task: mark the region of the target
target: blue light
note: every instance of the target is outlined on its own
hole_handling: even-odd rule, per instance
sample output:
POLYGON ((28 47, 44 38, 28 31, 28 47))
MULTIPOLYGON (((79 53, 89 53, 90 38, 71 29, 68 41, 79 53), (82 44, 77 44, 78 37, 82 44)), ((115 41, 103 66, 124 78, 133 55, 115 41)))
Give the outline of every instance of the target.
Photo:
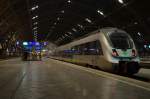
POLYGON ((17 41, 16 44, 19 45, 19 41, 17 41))
POLYGON ((36 50, 40 50, 41 48, 40 47, 36 47, 36 50))
POLYGON ((88 49, 91 51, 96 51, 96 49, 90 48, 92 49, 88 49))
POLYGON ((35 43, 36 47, 37 46, 41 44, 38 42, 35 43))
POLYGON ((29 45, 32 45, 33 43, 34 42, 29 42, 29 45))
POLYGON ((149 47, 150 49, 150 44, 149 47))
POLYGON ((144 45, 144 48, 147 48, 147 45, 144 45))
POLYGON ((23 45, 26 46, 28 45, 28 42, 23 42, 23 45))
POLYGON ((47 44, 47 42, 44 42, 44 46, 48 45, 47 44))

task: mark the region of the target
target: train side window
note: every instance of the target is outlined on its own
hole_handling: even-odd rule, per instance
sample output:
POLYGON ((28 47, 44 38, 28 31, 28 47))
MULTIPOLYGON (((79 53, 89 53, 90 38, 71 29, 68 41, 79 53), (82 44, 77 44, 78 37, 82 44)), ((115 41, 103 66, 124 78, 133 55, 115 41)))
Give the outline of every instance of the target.
POLYGON ((73 47, 71 47, 72 54, 77 54, 75 53, 77 49, 76 48, 74 45, 73 47))
POLYGON ((98 51, 98 47, 96 41, 92 41, 94 42, 90 42, 90 44, 89 51, 90 55, 98 55, 99 54, 98 51))
POLYGON ((98 41, 94 41, 89 43, 88 52, 90 55, 102 55, 103 54, 100 42, 97 40, 98 41))
POLYGON ((94 42, 89 42, 88 46, 89 44, 88 49, 88 55, 95 55, 95 50, 94 46, 95 46, 94 42))
POLYGON ((84 55, 89 55, 89 49, 90 43, 86 43, 82 45, 83 47, 83 49, 82 50, 84 55))
POLYGON ((99 40, 91 42, 90 42, 83 44, 72 47, 71 50, 75 51, 73 53, 73 54, 80 55, 102 55, 103 54, 100 42, 99 40))
POLYGON ((81 44, 80 46, 80 50, 82 55, 86 55, 87 51, 87 46, 88 48, 87 44, 81 44))
POLYGON ((101 44, 99 40, 97 40, 96 43, 97 50, 97 54, 102 55, 103 55, 103 52, 101 44))
POLYGON ((80 45, 78 45, 74 47, 75 49, 75 54, 77 55, 81 55, 82 53, 82 46, 80 45))

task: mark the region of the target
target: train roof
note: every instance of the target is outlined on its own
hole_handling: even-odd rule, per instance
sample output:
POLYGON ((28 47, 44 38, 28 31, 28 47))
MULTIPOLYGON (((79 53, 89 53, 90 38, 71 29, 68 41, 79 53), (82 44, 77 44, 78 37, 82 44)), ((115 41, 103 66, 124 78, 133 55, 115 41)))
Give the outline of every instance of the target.
POLYGON ((89 33, 81 37, 79 37, 79 38, 72 41, 73 42, 84 38, 98 33, 106 33, 110 31, 113 31, 118 30, 124 32, 123 30, 113 27, 107 27, 99 29, 98 29, 95 31, 89 33))
POLYGON ((76 40, 72 42, 65 45, 63 45, 55 49, 58 50, 56 49, 60 50, 72 47, 73 46, 79 45, 85 43, 97 40, 99 39, 99 35, 101 34, 97 33, 92 35, 91 35, 78 40, 76 40))
POLYGON ((99 29, 90 33, 86 35, 81 37, 81 38, 76 39, 73 41, 65 45, 63 45, 55 49, 61 50, 66 48, 70 48, 68 47, 78 45, 92 41, 98 40, 100 35, 100 33, 107 33, 111 31, 115 31, 118 30, 124 32, 126 32, 117 28, 110 27, 106 27, 106 28, 99 29))

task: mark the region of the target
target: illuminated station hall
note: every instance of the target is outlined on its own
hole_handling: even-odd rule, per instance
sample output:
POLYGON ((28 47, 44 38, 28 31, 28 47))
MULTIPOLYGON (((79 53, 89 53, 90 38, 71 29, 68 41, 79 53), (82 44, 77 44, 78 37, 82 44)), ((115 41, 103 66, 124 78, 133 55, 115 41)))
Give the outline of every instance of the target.
POLYGON ((150 0, 0 0, 0 99, 150 99, 150 0))

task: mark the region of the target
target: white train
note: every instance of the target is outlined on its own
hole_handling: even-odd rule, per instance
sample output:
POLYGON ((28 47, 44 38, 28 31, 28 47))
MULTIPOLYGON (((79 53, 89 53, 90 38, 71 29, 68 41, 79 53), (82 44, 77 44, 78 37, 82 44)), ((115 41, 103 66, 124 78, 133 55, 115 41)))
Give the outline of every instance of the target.
POLYGON ((105 28, 95 31, 89 35, 86 36, 80 39, 74 41, 70 43, 56 48, 54 52, 55 59, 56 58, 62 60, 71 62, 78 63, 95 66, 99 67, 101 69, 106 71, 120 73, 133 74, 138 72, 140 68, 139 63, 139 59, 137 51, 134 43, 132 39, 129 34, 122 30, 115 28, 105 28))

